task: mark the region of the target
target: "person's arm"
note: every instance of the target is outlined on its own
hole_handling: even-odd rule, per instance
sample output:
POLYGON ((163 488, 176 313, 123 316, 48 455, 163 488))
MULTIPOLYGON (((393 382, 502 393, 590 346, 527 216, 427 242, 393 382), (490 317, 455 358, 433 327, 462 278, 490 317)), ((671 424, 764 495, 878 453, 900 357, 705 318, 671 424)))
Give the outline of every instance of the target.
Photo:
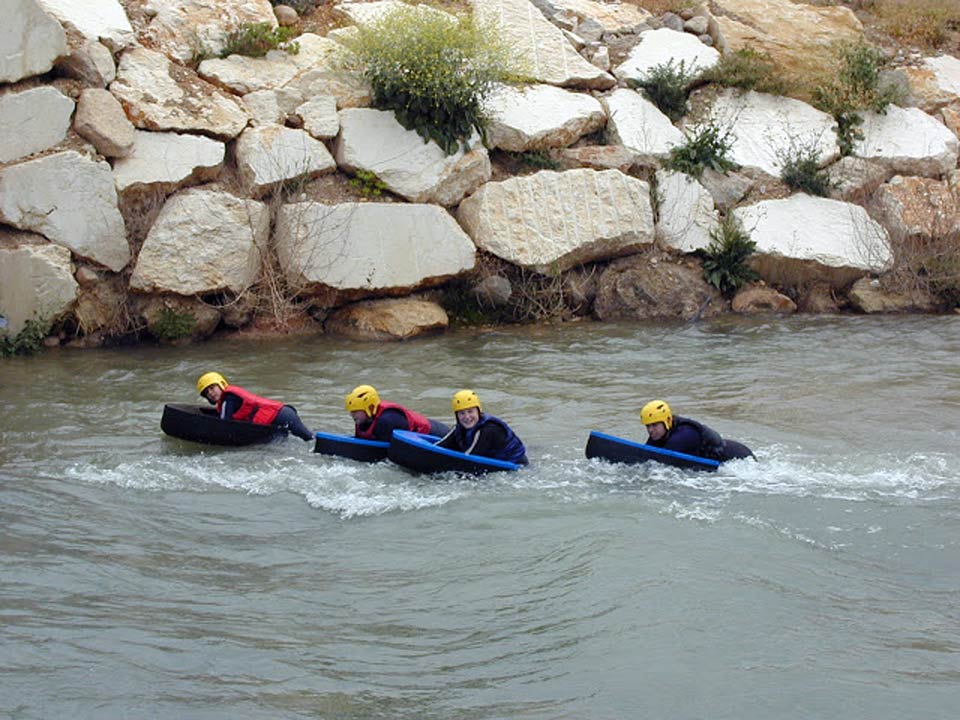
POLYGON ((220 417, 223 419, 232 419, 234 414, 240 409, 242 402, 240 398, 230 393, 226 393, 222 400, 220 417))
POLYGON ((701 443, 701 438, 699 432, 694 428, 687 425, 680 425, 670 432, 663 447, 666 449, 687 454, 698 455, 701 443))
POLYGON ((470 454, 486 457, 493 457, 506 446, 507 440, 507 435, 505 430, 501 426, 494 423, 488 423, 477 431, 474 442, 468 452, 470 454))
POLYGON ((456 441, 456 434, 455 432, 456 428, 453 428, 444 435, 440 440, 435 443, 436 446, 459 451, 460 449, 456 441))
POLYGON ((380 441, 389 442, 391 438, 394 429, 408 430, 409 426, 406 417, 400 410, 391 408, 383 411, 377 420, 374 430, 374 439, 380 441))

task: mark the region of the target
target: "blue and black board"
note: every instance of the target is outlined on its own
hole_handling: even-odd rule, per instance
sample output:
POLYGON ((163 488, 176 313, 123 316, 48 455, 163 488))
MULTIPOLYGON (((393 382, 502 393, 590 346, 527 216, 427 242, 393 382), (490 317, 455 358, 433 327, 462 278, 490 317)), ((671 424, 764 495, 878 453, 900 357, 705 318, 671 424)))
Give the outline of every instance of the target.
POLYGON ((343 435, 333 434, 316 431, 314 453, 344 457, 365 462, 376 462, 386 459, 389 443, 381 441, 370 440, 343 435))
POLYGON ((181 439, 205 444, 231 446, 240 446, 264 443, 286 437, 287 431, 279 427, 220 418, 213 407, 206 407, 182 404, 165 404, 161 421, 161 429, 168 435, 181 439))
POLYGON ((720 465, 719 461, 660 448, 595 431, 591 431, 586 447, 586 457, 603 459, 613 462, 633 464, 654 461, 682 468, 709 471, 716 471, 720 465))
POLYGON ((490 472, 519 470, 522 465, 500 460, 468 454, 436 446, 437 436, 423 434, 401 430, 394 430, 388 452, 389 459, 407 469, 422 473, 434 473, 451 472, 480 475, 490 472))

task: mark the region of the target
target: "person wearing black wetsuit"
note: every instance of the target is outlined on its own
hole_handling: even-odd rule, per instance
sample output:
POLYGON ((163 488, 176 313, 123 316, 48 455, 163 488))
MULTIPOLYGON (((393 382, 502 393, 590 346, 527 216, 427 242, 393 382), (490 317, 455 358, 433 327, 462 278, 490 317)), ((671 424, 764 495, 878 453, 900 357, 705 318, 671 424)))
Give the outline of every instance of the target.
POLYGON ((446 434, 436 444, 441 447, 469 454, 501 460, 523 465, 529 464, 523 443, 508 425, 502 420, 496 417, 482 412, 478 396, 472 390, 461 390, 454 395, 452 403, 457 423, 453 430, 446 434))
POLYGON ((755 457, 750 449, 741 443, 724 439, 713 429, 697 421, 679 416, 674 416, 668 404, 661 400, 655 400, 646 404, 641 410, 640 417, 648 432, 647 444, 676 452, 717 460, 721 462, 733 459, 755 457))
POLYGON ((421 414, 399 405, 381 400, 375 388, 368 385, 362 385, 357 387, 346 396, 345 407, 355 422, 355 437, 370 440, 389 442, 395 429, 406 430, 441 437, 450 430, 446 424, 430 419, 421 414))

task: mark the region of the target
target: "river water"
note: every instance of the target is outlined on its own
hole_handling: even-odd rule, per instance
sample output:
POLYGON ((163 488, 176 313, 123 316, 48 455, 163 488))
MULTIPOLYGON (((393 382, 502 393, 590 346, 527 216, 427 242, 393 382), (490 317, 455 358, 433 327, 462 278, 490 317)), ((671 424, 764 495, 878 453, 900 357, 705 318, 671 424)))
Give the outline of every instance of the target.
POLYGON ((204 718, 605 719, 956 718, 960 707, 960 317, 796 317, 787 319, 724 319, 691 325, 589 324, 458 333, 401 344, 368 345, 327 337, 265 342, 221 340, 190 347, 48 352, 38 358, 0 361, 0 716, 10 718, 204 718), (448 420, 450 395, 464 386, 477 390, 487 410, 508 420, 527 444, 531 468, 478 480, 416 477, 387 463, 368 465, 315 455, 297 438, 257 448, 206 448, 163 436, 158 425, 164 402, 193 402, 195 377, 213 368, 247 388, 293 403, 314 429, 350 432, 342 396, 357 383, 374 383, 384 397, 448 420), (760 460, 731 462, 715 474, 587 461, 582 454, 590 428, 643 440, 637 408, 656 396, 753 448, 760 460))

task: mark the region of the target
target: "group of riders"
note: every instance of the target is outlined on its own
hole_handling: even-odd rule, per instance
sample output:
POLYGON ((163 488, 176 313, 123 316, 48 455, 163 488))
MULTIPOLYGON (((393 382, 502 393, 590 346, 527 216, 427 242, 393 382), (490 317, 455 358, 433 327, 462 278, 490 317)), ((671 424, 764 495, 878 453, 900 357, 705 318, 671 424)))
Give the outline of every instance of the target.
MULTIPOLYGON (((345 408, 354 421, 355 438, 388 442, 396 428, 439 437, 438 446, 468 454, 527 465, 525 445, 504 420, 483 411, 478 394, 468 389, 458 391, 451 397, 455 423, 452 427, 398 404, 382 400, 372 385, 360 385, 345 396, 345 408)), ((717 432, 697 421, 674 415, 666 401, 653 400, 642 407, 640 417, 648 432, 647 444, 674 451, 721 461, 752 456, 750 450, 741 444, 722 438, 717 432)), ((231 385, 219 372, 206 372, 197 380, 197 392, 215 407, 220 418, 277 426, 307 441, 316 436, 303 422, 292 406, 256 395, 239 386, 231 385)))

